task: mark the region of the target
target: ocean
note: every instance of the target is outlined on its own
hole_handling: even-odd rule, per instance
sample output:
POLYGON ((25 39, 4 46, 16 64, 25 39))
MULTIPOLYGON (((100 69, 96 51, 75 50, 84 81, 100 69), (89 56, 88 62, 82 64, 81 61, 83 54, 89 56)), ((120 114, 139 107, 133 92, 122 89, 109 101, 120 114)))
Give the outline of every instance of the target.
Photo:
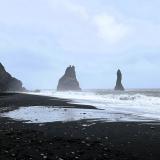
POLYGON ((94 106, 99 110, 87 109, 76 109, 70 108, 66 109, 57 107, 53 108, 44 106, 40 106, 32 107, 34 106, 25 107, 21 107, 20 109, 6 113, 9 117, 18 119, 27 120, 30 122, 37 123, 49 122, 58 121, 67 121, 84 120, 82 119, 91 120, 98 120, 112 122, 121 122, 132 121, 136 122, 143 121, 160 121, 160 89, 136 89, 132 90, 121 91, 105 90, 87 90, 80 92, 57 92, 53 90, 41 90, 40 93, 33 93, 35 94, 48 96, 62 98, 69 99, 75 104, 79 104, 90 105, 94 106))

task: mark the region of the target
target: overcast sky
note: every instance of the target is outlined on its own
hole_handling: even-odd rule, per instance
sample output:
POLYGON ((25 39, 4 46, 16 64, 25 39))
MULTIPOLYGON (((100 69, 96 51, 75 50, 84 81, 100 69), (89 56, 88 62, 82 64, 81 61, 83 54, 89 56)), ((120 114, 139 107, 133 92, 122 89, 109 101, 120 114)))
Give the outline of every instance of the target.
POLYGON ((75 64, 78 79, 82 88, 113 88, 116 80, 116 71, 119 67, 123 74, 123 83, 126 88, 160 88, 160 9, 160 0, 96 0, 0 0, 0 61, 12 75, 23 81, 25 87, 29 89, 44 88, 56 88, 58 80, 63 74, 66 67, 71 64, 75 64))

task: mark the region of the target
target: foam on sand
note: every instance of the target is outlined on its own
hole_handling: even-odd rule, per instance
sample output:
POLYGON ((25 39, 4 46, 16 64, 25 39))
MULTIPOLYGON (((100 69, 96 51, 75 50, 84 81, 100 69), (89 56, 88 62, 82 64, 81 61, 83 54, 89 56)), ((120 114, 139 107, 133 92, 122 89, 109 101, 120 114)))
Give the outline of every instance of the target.
POLYGON ((71 121, 85 119, 93 119, 109 121, 115 122, 120 121, 160 121, 160 91, 146 91, 116 92, 110 91, 104 92, 100 91, 92 92, 62 92, 46 91, 42 91, 36 94, 49 96, 54 97, 64 98, 72 100, 71 104, 72 103, 90 105, 94 106, 101 110, 78 109, 68 108, 67 109, 61 108, 51 108, 39 106, 35 107, 29 106, 31 107, 21 107, 20 109, 3 114, 2 116, 10 117, 14 119, 27 120, 31 122, 37 123, 60 121, 71 121))
MULTIPOLYGON (((95 121, 95 120, 112 122, 135 121, 148 121, 148 118, 144 116, 138 116, 128 112, 111 112, 107 110, 97 110, 85 109, 61 108, 54 108, 38 106, 29 107, 22 107, 19 109, 5 113, 4 112, 1 116, 5 117, 9 117, 13 119, 18 120, 27 121, 27 123, 38 123, 55 122, 60 121, 64 122, 82 120, 90 120, 95 121)), ((156 119, 150 119, 150 121, 154 121, 156 119)))

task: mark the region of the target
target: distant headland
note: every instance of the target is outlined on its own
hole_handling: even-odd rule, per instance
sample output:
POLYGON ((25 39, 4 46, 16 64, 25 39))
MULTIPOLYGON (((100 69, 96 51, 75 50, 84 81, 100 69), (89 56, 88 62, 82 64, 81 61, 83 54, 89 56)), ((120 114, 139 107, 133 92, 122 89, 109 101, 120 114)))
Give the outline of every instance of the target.
POLYGON ((0 90, 1 92, 6 91, 24 91, 26 90, 23 86, 21 81, 13 77, 7 72, 6 71, 3 65, 0 63, 0 90))
MULTIPOLYGON (((78 80, 77 79, 76 75, 75 66, 70 65, 70 66, 67 67, 64 74, 59 80, 57 87, 57 91, 81 91, 81 88, 78 80)), ((5 70, 4 66, 0 63, 0 92, 7 91, 26 91, 26 90, 23 86, 22 82, 19 80, 13 77, 5 70)), ((122 84, 122 74, 120 70, 121 69, 118 69, 117 74, 117 79, 116 84, 114 90, 123 91, 125 90, 122 84)))

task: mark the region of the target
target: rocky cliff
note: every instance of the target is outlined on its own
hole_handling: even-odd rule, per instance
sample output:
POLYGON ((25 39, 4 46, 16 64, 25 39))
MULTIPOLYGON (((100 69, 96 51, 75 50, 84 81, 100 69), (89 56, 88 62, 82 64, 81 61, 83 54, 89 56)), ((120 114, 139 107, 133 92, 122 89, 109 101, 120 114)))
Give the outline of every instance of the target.
POLYGON ((6 71, 3 65, 0 63, 0 91, 22 91, 26 89, 22 87, 22 82, 13 77, 7 72, 6 71))
POLYGON ((64 75, 60 78, 57 88, 58 91, 71 91, 69 90, 74 91, 80 91, 81 89, 79 85, 79 83, 76 77, 75 67, 74 66, 71 66, 67 67, 67 68, 64 75))
POLYGON ((120 70, 118 70, 117 73, 117 79, 116 83, 115 90, 118 90, 123 91, 124 89, 124 88, 122 84, 122 74, 120 70))

